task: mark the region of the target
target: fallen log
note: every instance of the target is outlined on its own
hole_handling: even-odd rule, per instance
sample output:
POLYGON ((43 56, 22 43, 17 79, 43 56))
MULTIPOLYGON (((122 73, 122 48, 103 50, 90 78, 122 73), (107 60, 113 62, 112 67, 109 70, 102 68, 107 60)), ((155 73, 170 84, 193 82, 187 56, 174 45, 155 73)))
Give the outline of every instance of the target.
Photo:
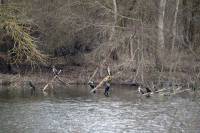
POLYGON ((99 68, 97 67, 93 73, 89 80, 90 81, 93 79, 97 72, 99 68))
POLYGON ((61 70, 60 70, 57 75, 56 75, 46 84, 42 90, 45 91, 49 85, 50 84, 56 79, 61 72, 61 70))
POLYGON ((191 89, 185 89, 177 92, 171 93, 163 93, 159 95, 174 95, 188 91, 191 91, 191 89))
POLYGON ((112 77, 113 76, 109 76, 109 75, 105 77, 95 88, 90 91, 90 93, 94 92, 96 90, 100 87, 106 82, 110 80, 112 77))
POLYGON ((66 86, 69 87, 70 85, 71 84, 64 82, 59 76, 55 77, 62 83, 66 86))
MULTIPOLYGON (((173 88, 165 88, 154 92, 148 93, 143 94, 143 96, 152 95, 156 93, 162 92, 167 90, 171 90, 173 88)), ((169 92, 167 93, 162 93, 159 95, 171 94, 173 94, 169 92)), ((179 90, 183 87, 178 87, 175 91, 179 90)), ((184 91, 182 90, 178 92, 184 91)), ((187 90, 186 88, 185 90, 187 90)))

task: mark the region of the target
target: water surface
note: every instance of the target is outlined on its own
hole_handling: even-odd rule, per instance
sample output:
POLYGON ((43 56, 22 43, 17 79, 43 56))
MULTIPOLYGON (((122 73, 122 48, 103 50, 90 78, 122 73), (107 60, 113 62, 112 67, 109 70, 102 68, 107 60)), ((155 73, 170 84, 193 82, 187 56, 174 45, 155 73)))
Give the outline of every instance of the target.
POLYGON ((75 86, 71 88, 53 88, 57 90, 44 96, 41 92, 37 92, 36 94, 31 96, 30 90, 27 88, 20 90, 15 90, 9 91, 5 89, 0 92, 0 133, 66 133, 70 132, 77 133, 126 133, 130 132, 143 133, 163 133, 167 132, 172 133, 182 132, 189 133, 200 133, 200 107, 197 99, 193 99, 191 95, 185 94, 167 97, 154 96, 150 98, 142 97, 139 96, 134 88, 130 88, 118 86, 113 86, 112 92, 110 97, 105 97, 103 94, 103 89, 94 95, 89 93, 87 86, 75 86))

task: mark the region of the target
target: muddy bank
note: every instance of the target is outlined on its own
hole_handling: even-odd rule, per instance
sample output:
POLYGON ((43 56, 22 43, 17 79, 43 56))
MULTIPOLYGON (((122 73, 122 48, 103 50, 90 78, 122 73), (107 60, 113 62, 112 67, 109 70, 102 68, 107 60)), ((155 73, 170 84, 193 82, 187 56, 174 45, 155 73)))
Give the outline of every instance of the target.
MULTIPOLYGON (((14 73, 8 73, 4 74, 0 73, 0 85, 3 86, 12 86, 16 88, 19 88, 28 85, 29 81, 31 81, 37 88, 42 89, 45 85, 47 83, 54 77, 52 70, 52 66, 38 66, 34 68, 30 66, 24 65, 20 65, 22 66, 18 66, 17 73, 13 74, 14 73)), ((89 64, 85 65, 85 64, 81 66, 76 66, 58 65, 55 67, 59 70, 62 70, 59 76, 65 83, 68 83, 72 85, 81 84, 87 84, 89 80, 97 66, 91 65, 93 64, 89 64)), ((112 75, 114 75, 112 80, 112 84, 120 85, 137 86, 140 84, 142 84, 151 88, 152 87, 152 83, 157 84, 158 80, 157 81, 159 73, 158 75, 156 72, 148 72, 144 74, 144 81, 143 83, 141 79, 138 79, 134 80, 134 75, 136 74, 135 70, 131 69, 123 70, 115 70, 115 69, 111 67, 111 71, 112 75), (121 73, 118 75, 116 74, 121 73)), ((192 83, 187 82, 188 75, 187 73, 179 72, 174 73, 174 77, 177 81, 173 83, 172 82, 162 77, 166 77, 168 76, 168 75, 167 71, 166 73, 162 72, 162 76, 160 79, 159 84, 162 86, 156 86, 159 87, 166 86, 179 85, 187 87, 192 86, 192 83)), ((97 84, 98 83, 107 75, 106 69, 102 69, 102 72, 97 72, 97 73, 92 80, 97 84)), ((54 86, 61 85, 65 85, 57 80, 56 79, 53 83, 54 86)))
MULTIPOLYGON (((39 73, 35 74, 31 74, 23 75, 18 74, 14 75, 10 74, 0 74, 0 88, 7 86, 7 87, 16 88, 22 88, 28 86, 30 81, 35 85, 37 89, 42 89, 49 81, 53 79, 54 75, 53 74, 45 73, 39 73)), ((71 85, 87 85, 88 83, 88 79, 83 77, 84 76, 78 75, 80 76, 73 75, 73 76, 69 74, 70 75, 66 75, 62 74, 64 75, 60 75, 60 78, 65 82, 70 84, 71 85)), ((112 83, 114 85, 122 85, 133 86, 137 86, 137 84, 136 83, 121 81, 114 80, 112 83)), ((53 86, 66 86, 63 83, 56 79, 55 79, 53 83, 52 82, 53 86)), ((95 81, 95 84, 97 84, 102 80, 100 79, 99 79, 95 81)))

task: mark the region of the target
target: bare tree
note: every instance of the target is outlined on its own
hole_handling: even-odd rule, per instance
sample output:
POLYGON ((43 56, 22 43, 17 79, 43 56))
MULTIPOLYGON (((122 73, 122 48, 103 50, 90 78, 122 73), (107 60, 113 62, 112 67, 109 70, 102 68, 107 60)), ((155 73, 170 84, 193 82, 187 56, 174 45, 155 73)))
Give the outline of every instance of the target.
MULTIPOLYGON (((177 35, 176 36, 177 28, 177 17, 179 8, 179 4, 180 0, 176 0, 176 7, 174 15, 174 19, 172 27, 172 34, 173 36, 172 41, 171 56, 171 60, 170 73, 170 77, 173 69, 173 67, 177 66, 174 64, 177 64, 177 62, 173 63, 173 58, 177 58, 178 57, 178 53, 177 52, 176 53, 174 48, 175 46, 176 37, 177 35)), ((174 69, 176 69, 175 67, 174 69)))

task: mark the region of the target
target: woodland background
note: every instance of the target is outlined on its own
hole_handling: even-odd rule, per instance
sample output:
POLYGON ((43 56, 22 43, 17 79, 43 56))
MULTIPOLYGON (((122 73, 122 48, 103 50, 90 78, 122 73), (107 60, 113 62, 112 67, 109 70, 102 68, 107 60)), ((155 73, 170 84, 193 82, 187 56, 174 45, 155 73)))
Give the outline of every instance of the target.
POLYGON ((116 81, 129 82, 133 83, 138 82, 148 85, 155 84, 159 85, 163 82, 179 84, 194 83, 199 83, 200 45, 200 0, 0 0, 0 23, 0 68, 2 73, 11 73, 16 70, 18 74, 25 70, 24 65, 27 68, 26 73, 36 73, 38 68, 31 70, 28 66, 39 66, 39 68, 45 70, 54 65, 63 69, 66 74, 78 73, 79 77, 88 79, 96 68, 100 68, 97 78, 105 77, 105 67, 110 66, 112 75, 116 81), (18 33, 17 26, 22 30, 18 33), (28 33, 27 38, 22 38, 28 33), (21 35, 21 31, 26 33, 21 35))

